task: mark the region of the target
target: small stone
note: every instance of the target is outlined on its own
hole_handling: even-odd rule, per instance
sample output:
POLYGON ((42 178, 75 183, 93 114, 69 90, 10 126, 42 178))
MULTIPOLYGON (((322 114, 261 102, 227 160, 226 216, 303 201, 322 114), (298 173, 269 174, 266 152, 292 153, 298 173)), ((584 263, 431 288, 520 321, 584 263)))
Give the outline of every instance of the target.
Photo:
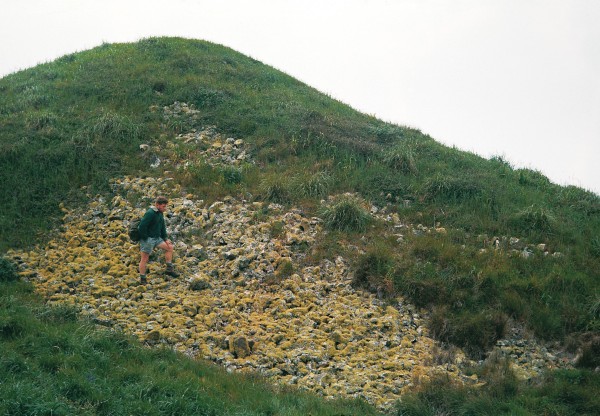
POLYGON ((212 288, 209 282, 203 279, 194 279, 190 282, 189 287, 189 289, 193 291, 200 291, 212 288))
POLYGON ((153 330, 148 333, 147 332, 146 338, 145 336, 146 341, 156 341, 160 340, 161 336, 161 334, 159 330, 153 330))

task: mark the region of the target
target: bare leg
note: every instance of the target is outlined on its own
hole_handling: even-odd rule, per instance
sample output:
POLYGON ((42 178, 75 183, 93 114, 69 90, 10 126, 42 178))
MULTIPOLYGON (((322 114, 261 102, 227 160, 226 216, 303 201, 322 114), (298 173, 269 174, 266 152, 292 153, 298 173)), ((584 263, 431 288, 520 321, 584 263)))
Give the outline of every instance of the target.
POLYGON ((165 253, 165 259, 167 263, 172 263, 173 253, 173 245, 168 243, 165 240, 156 247, 163 249, 165 253))
POLYGON ((172 263, 173 253, 174 248, 172 243, 165 241, 160 244, 157 247, 161 248, 165 253, 165 257, 167 264, 167 266, 165 274, 171 277, 179 277, 179 273, 175 271, 172 263))
POLYGON ((149 253, 141 252, 141 257, 139 265, 139 271, 140 275, 144 275, 146 274, 147 264, 149 260, 150 255, 149 253))

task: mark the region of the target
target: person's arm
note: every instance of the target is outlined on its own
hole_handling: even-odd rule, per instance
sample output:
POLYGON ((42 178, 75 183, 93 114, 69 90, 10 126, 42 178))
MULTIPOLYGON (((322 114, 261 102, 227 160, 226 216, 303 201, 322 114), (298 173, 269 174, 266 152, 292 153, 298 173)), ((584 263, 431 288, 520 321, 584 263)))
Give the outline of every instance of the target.
POLYGON ((161 237, 164 241, 168 241, 168 237, 165 223, 164 218, 164 216, 162 221, 161 228, 161 237))

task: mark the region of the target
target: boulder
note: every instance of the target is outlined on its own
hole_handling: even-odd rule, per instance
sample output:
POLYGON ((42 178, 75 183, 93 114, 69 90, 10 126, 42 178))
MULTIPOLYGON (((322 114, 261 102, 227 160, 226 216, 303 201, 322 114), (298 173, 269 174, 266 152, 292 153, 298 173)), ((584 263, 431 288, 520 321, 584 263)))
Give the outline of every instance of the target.
POLYGON ((247 339, 243 336, 237 336, 229 338, 229 351, 237 358, 245 358, 251 355, 252 351, 251 350, 250 344, 247 339))

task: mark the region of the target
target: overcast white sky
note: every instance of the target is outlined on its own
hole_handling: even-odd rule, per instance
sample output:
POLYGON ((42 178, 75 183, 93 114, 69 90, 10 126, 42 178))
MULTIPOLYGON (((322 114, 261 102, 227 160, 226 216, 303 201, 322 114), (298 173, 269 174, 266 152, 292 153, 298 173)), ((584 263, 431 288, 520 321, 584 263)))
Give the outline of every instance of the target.
POLYGON ((145 37, 166 35, 202 39, 226 45, 285 72, 359 110, 390 122, 418 128, 438 141, 488 157, 499 154, 516 166, 539 170, 556 183, 576 185, 600 193, 600 67, 600 0, 169 0, 0 0, 0 76, 107 42, 131 42, 145 37))

